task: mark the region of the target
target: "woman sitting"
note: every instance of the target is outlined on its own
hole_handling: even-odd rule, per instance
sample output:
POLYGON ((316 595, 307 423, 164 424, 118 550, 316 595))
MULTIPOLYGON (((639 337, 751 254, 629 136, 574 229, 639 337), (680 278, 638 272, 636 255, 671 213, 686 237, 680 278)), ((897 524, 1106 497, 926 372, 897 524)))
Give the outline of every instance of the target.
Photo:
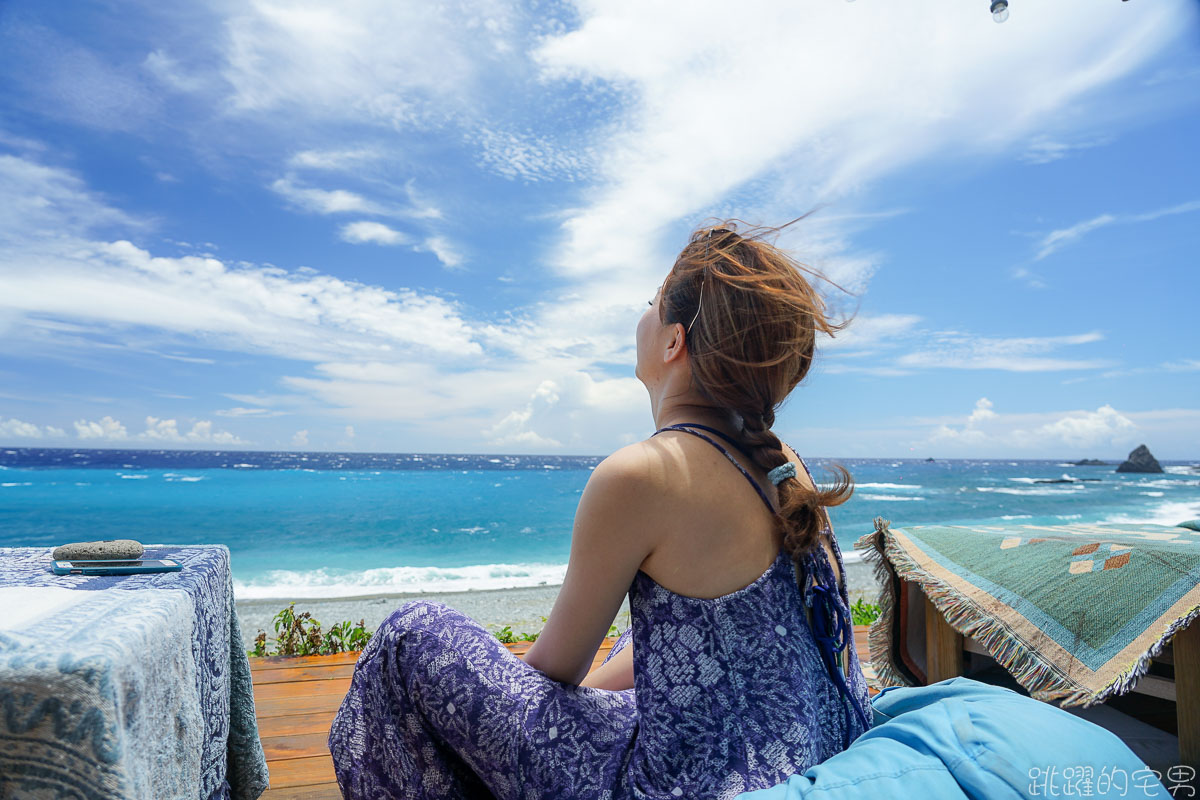
POLYGON ((798 264, 759 235, 747 239, 727 225, 695 231, 638 322, 636 375, 647 387, 656 433, 617 451, 596 466, 579 501, 565 579, 547 623, 522 662, 474 620, 438 602, 407 601, 383 623, 363 652, 328 739, 339 784, 346 798, 731 798, 744 791, 770 787, 844 750, 872 724, 867 688, 853 645, 841 555, 824 509, 848 500, 852 484, 844 469, 833 489, 818 490, 804 462, 771 431, 776 409, 811 368, 816 334, 839 331, 798 264), (633 621, 601 667, 587 671, 627 593, 633 621))

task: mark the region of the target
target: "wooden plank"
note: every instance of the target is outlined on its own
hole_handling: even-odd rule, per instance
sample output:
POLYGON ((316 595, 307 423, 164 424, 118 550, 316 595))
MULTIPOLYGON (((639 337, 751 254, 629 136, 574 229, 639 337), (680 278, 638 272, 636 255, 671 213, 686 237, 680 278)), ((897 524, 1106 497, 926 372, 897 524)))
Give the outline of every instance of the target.
POLYGON ((254 695, 256 704, 261 701, 266 702, 273 700, 293 697, 335 695, 344 696, 350 688, 351 677, 318 681, 306 681, 305 682, 254 684, 254 695))
POLYGON ((252 672, 265 669, 290 668, 314 665, 354 664, 362 651, 349 651, 332 655, 251 657, 248 659, 252 672))
POLYGON ((922 591, 925 608, 926 682, 930 684, 961 675, 962 671, 963 636, 946 622, 942 615, 922 591))
POLYGON ((288 683, 339 678, 350 678, 353 674, 355 665, 351 663, 335 665, 315 665, 291 668, 261 669, 252 674, 253 684, 258 685, 272 683, 288 683))
POLYGON ((341 694, 325 695, 314 697, 305 696, 285 698, 255 703, 256 715, 259 719, 297 715, 306 715, 322 713, 335 714, 340 706, 345 693, 341 694))
POLYGON ((328 740, 329 732, 328 727, 322 732, 282 736, 262 737, 261 741, 266 759, 270 763, 281 760, 322 755, 328 755, 328 740))
POLYGON ((260 800, 343 800, 343 796, 338 785, 333 783, 276 789, 271 789, 265 792, 260 796, 260 800))
POLYGON ((334 720, 336 709, 328 711, 308 714, 301 714, 281 716, 258 717, 258 729, 260 738, 277 737, 318 733, 328 733, 334 720))
POLYGON ((1176 633, 1172 639, 1175 676, 1176 706, 1180 762, 1200 770, 1200 622, 1194 622, 1185 629, 1176 633))
POLYGON ((320 784, 337 783, 331 755, 324 755, 269 762, 270 786, 274 789, 287 788, 320 784))

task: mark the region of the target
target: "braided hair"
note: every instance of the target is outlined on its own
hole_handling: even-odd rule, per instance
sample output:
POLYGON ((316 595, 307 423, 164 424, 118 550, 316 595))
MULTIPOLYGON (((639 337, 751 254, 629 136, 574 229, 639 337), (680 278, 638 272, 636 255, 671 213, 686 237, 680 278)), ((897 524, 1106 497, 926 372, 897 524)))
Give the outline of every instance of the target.
MULTIPOLYGON (((749 236, 739 234, 734 220, 695 229, 664 282, 660 312, 662 324, 684 323, 694 388, 713 406, 733 412, 740 423, 739 436, 755 463, 766 472, 789 461, 778 436, 771 430, 777 409, 811 368, 817 331, 832 336, 850 323, 850 317, 835 323, 826 312, 826 302, 813 288, 804 275, 832 281, 799 263, 764 237, 781 231, 799 219, 776 228, 754 228, 749 236)), ((824 508, 845 503, 854 491, 851 475, 842 465, 833 465, 838 478, 829 488, 807 487, 795 476, 778 483, 779 508, 775 518, 784 535, 784 545, 796 564, 819 544, 819 535, 827 519, 824 508)))

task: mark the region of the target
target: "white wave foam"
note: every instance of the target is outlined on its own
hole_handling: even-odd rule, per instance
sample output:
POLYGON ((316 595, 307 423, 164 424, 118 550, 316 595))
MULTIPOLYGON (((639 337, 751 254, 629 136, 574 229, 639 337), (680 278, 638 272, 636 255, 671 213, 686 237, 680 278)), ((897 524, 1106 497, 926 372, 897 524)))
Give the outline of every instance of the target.
POLYGON ((924 497, 901 496, 882 494, 863 494, 856 496, 862 499, 867 500, 891 502, 894 501, 925 501, 924 497))
POLYGON ((1192 465, 1174 465, 1170 466, 1164 466, 1163 468, 1166 473, 1173 474, 1177 474, 1192 475, 1196 474, 1198 470, 1192 465))
POLYGON ((893 490, 921 490, 923 486, 912 484, 878 483, 857 483, 856 488, 888 489, 893 490))
POLYGON ((1063 473, 1059 479, 1050 479, 1043 477, 1022 477, 1008 478, 1009 481, 1027 484, 1035 484, 1044 483, 1048 480, 1058 480, 1065 481, 1072 484, 1081 482, 1079 478, 1063 473))
POLYGON ((1200 486, 1200 480, 1157 479, 1145 480, 1137 481, 1132 485, 1142 488, 1165 489, 1171 489, 1200 486))
POLYGON ((841 552, 843 563, 847 564, 863 562, 864 557, 864 551, 843 549, 841 552))
POLYGON ((206 479, 202 476, 193 476, 177 475, 169 477, 164 475, 166 482, 198 482, 206 479))
POLYGON ((1032 518, 1032 515, 1026 514, 1021 514, 1017 515, 1004 515, 1000 518, 1004 520, 1027 519, 1032 518))
POLYGON ((146 474, 121 474, 119 477, 122 479, 146 479, 150 476, 146 474))
POLYGON ((5 483, 0 483, 0 487, 6 487, 4 488, 12 487, 25 486, 29 486, 34 485, 30 482, 9 482, 5 483))
POLYGON ((562 584, 567 564, 528 563, 524 564, 486 564, 452 568, 432 567, 385 567, 356 572, 323 568, 309 571, 273 570, 247 580, 234 579, 235 596, 242 599, 332 598, 379 594, 400 594, 430 592, 455 592, 530 587, 562 584))
POLYGON ((1054 488, 1028 488, 1030 489, 999 487, 975 487, 975 491, 1025 496, 1056 496, 1077 494, 1085 489, 1085 484, 1067 484, 1054 488))
POLYGON ((1158 504, 1147 509, 1143 512, 1124 513, 1107 517, 1101 522, 1133 524, 1150 524, 1174 526, 1184 521, 1200 518, 1200 502, 1167 502, 1158 504))
POLYGON ((1145 492, 1140 492, 1141 495, 1151 497, 1160 497, 1164 496, 1164 492, 1158 491, 1149 491, 1145 492))

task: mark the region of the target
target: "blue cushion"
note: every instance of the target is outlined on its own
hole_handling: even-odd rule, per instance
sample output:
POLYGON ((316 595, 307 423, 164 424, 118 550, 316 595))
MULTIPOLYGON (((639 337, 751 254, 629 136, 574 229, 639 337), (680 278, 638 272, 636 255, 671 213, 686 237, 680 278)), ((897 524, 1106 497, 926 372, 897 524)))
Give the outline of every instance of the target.
POLYGON ((1010 690, 961 676, 922 687, 889 687, 872 698, 875 726, 858 737, 846 750, 772 788, 741 793, 737 800, 864 800, 920 794, 923 800, 992 800, 1060 796, 1105 797, 1171 798, 1157 778, 1116 735, 1097 725, 1058 708, 1010 690), (1085 795, 1080 781, 1091 766, 1091 782, 1085 795))

